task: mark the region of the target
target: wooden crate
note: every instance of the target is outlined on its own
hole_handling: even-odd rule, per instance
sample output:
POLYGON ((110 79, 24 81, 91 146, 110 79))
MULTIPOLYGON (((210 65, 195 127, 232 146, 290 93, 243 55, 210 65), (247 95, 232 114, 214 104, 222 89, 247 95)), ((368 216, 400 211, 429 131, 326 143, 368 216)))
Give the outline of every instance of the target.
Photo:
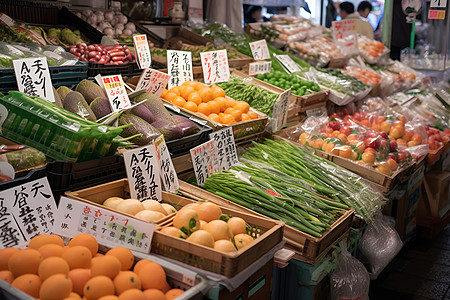
MULTIPOLYGON (((232 126, 235 140, 252 135, 262 134, 268 121, 268 117, 267 115, 252 108, 249 109, 261 116, 257 119, 238 122, 231 125, 232 126)), ((176 106, 168 101, 163 99, 164 104, 173 108, 175 111, 180 110, 186 113, 196 119, 204 121, 206 125, 207 125, 213 129, 213 131, 219 130, 230 126, 215 122, 209 119, 205 116, 196 112, 192 112, 184 108, 176 106)))
MULTIPOLYGON (((233 253, 222 253, 211 248, 189 242, 183 239, 171 236, 158 231, 154 232, 151 251, 162 256, 180 261, 189 265, 208 271, 223 275, 227 277, 233 277, 248 267, 268 252, 277 245, 282 242, 284 225, 282 221, 276 221, 260 217, 251 212, 246 213, 223 206, 221 206, 222 213, 244 219, 251 228, 251 235, 256 239, 249 245, 233 253)), ((189 204, 198 202, 181 197, 174 197, 169 201, 165 201, 179 210, 189 204)), ((172 219, 159 228, 172 226, 172 219)))
MULTIPOLYGON (((336 244, 348 234, 351 226, 354 213, 354 209, 349 209, 332 225, 330 230, 325 233, 322 237, 318 238, 286 225, 284 231, 284 238, 287 243, 287 247, 295 251, 296 254, 294 258, 310 264, 314 264, 322 259, 332 246, 336 244)), ((197 187, 182 181, 180 181, 180 192, 185 196, 199 201, 203 201, 207 200, 215 203, 223 207, 228 207, 241 212, 254 214, 269 219, 269 218, 253 211, 245 207, 235 203, 197 187)))
MULTIPOLYGON (((120 197, 124 199, 130 198, 130 193, 128 181, 126 178, 119 180, 75 191, 67 191, 64 196, 94 205, 113 212, 128 216, 130 218, 136 219, 133 215, 127 214, 114 209, 107 208, 101 204, 106 200, 111 197, 120 197)), ((169 202, 171 203, 179 200, 180 196, 170 193, 162 191, 162 202, 165 203, 169 202)), ((168 215, 154 224, 160 226, 165 223, 172 218, 172 215, 168 215)))
MULTIPOLYGON (((290 105, 295 104, 298 108, 298 112, 302 112, 311 109, 325 106, 328 99, 329 93, 328 89, 323 91, 312 94, 301 96, 291 94, 290 99, 290 105)), ((278 94, 282 94, 285 90, 264 81, 260 80, 256 78, 252 78, 252 84, 263 88, 278 94)), ((231 74, 241 78, 246 78, 251 77, 243 72, 237 70, 233 70, 231 74)), ((295 107, 290 107, 293 109, 295 107)))
POLYGON ((450 142, 448 142, 442 146, 438 149, 434 150, 430 150, 428 156, 427 162, 430 166, 437 162, 443 153, 445 153, 449 148, 450 150, 450 142))
MULTIPOLYGON (((414 161, 393 173, 389 176, 376 171, 372 167, 361 165, 352 160, 348 159, 317 149, 313 149, 315 154, 359 175, 371 183, 383 194, 389 194, 399 184, 407 180, 409 176, 423 164, 425 157, 423 157, 417 161, 414 161)), ((280 136, 282 139, 299 147, 303 146, 297 142, 302 131, 300 130, 293 131, 294 127, 290 127, 277 132, 276 135, 280 136)))

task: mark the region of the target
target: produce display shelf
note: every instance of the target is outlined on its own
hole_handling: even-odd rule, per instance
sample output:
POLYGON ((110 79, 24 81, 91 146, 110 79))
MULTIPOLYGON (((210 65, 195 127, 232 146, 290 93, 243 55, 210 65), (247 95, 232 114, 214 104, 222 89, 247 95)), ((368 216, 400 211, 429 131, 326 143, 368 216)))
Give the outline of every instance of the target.
MULTIPOLYGON (((314 264, 322 259, 328 252, 332 246, 337 244, 341 240, 348 235, 351 227, 354 214, 354 209, 349 209, 332 225, 330 230, 325 233, 319 239, 285 224, 284 235, 284 239, 286 242, 286 247, 295 252, 294 258, 310 264, 314 264)), ((203 201, 207 200, 217 204, 223 207, 227 207, 244 213, 253 214, 268 219, 270 219, 245 207, 235 203, 195 186, 181 180, 180 185, 180 190, 181 194, 189 198, 199 201, 203 201)))
MULTIPOLYGON (((250 245, 243 248, 235 253, 223 253, 210 248, 195 244, 190 243, 182 239, 167 235, 156 230, 153 236, 151 251, 156 254, 183 262, 188 265, 229 277, 232 277, 240 272, 250 265, 267 252, 282 241, 283 235, 283 223, 256 216, 252 213, 245 213, 225 207, 221 207, 223 213, 242 218, 250 225, 252 236, 258 238, 250 245)), ((117 181, 73 192, 65 193, 70 198, 75 199, 99 206, 103 201, 110 197, 120 197, 127 198, 129 189, 127 178, 117 181)), ((191 203, 195 203, 195 201, 173 194, 163 192, 163 202, 173 205, 177 209, 191 203)), ((174 215, 172 214, 156 223, 162 227, 169 226, 172 222, 174 215)))

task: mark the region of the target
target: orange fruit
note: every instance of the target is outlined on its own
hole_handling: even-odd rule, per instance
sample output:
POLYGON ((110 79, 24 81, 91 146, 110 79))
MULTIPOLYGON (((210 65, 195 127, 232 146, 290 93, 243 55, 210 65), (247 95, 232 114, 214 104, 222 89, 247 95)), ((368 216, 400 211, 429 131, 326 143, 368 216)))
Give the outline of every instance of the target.
POLYGON ((84 286, 91 277, 91 271, 90 269, 82 268, 76 268, 78 269, 74 269, 70 270, 68 274, 69 278, 71 278, 73 286, 72 291, 80 295, 83 295, 83 290, 84 286))
POLYGON ((95 262, 91 267, 91 276, 93 277, 103 275, 108 277, 112 279, 117 275, 118 275, 121 270, 121 262, 115 256, 109 255, 108 256, 98 257, 97 257, 95 262))
POLYGON ((217 102, 213 100, 207 103, 209 107, 210 111, 210 113, 216 113, 216 114, 220 113, 220 104, 217 102))
POLYGON ((53 275, 58 274, 68 274, 70 269, 68 264, 65 260, 60 257, 50 257, 45 259, 44 259, 39 266, 38 273, 42 280, 44 280, 53 275))
POLYGON ((386 161, 389 168, 393 173, 397 168, 397 164, 395 160, 390 158, 386 161))
POLYGON ((190 94, 196 90, 191 86, 182 86, 181 88, 181 92, 180 96, 187 100, 190 94))
POLYGON ((164 283, 163 289, 162 287, 161 291, 164 293, 165 293, 171 289, 171 288, 167 281, 164 283))
POLYGON ((97 253, 97 255, 96 253, 94 257, 102 257, 105 255, 101 253, 97 253))
POLYGON ((21 250, 14 248, 3 248, 5 249, 0 249, 0 270, 8 270, 8 262, 11 256, 21 250))
POLYGON ((204 87, 208 87, 206 85, 200 82, 195 82, 195 83, 194 87, 196 91, 197 91, 204 87))
POLYGON ((108 296, 104 296, 98 299, 99 300, 118 300, 119 298, 118 296, 114 295, 106 295, 108 296))
POLYGON ((39 293, 39 298, 42 300, 55 300, 62 299, 67 297, 71 294, 72 290, 72 282, 68 275, 61 274, 57 274, 51 276, 42 282, 39 293))
POLYGON ((161 97, 164 99, 170 102, 174 102, 172 101, 177 97, 179 96, 177 94, 172 92, 167 92, 169 93, 166 93, 165 97, 161 97))
POLYGON ((109 277, 103 276, 95 276, 88 280, 84 286, 83 291, 84 296, 88 300, 95 300, 108 295, 115 295, 115 287, 113 281, 109 277))
POLYGON ((220 108, 220 112, 224 112, 229 106, 229 103, 226 98, 222 97, 217 97, 212 100, 216 101, 219 104, 220 108))
POLYGON ((70 247, 65 251, 64 251, 61 257, 69 263, 70 269, 83 268, 90 268, 91 264, 92 256, 91 252, 87 247, 81 246, 72 246, 74 247, 70 247))
POLYGON ((233 116, 236 122, 240 122, 241 120, 241 116, 242 112, 240 110, 233 108, 228 108, 225 110, 225 114, 229 114, 233 116))
POLYGON ((96 261, 99 261, 97 260, 101 257, 93 257, 91 261, 90 267, 92 267, 96 261))
POLYGON ((175 299, 184 293, 184 291, 180 289, 171 289, 165 294, 166 298, 166 300, 171 300, 175 299))
POLYGON ((44 259, 50 257, 61 257, 63 252, 64 252, 64 248, 58 245, 54 244, 46 244, 39 248, 38 250, 44 259))
POLYGON ((14 277, 11 271, 7 270, 2 270, 4 271, 0 271, 0 280, 2 280, 6 282, 11 284, 13 282, 14 278, 14 277))
POLYGON ((211 113, 210 110, 210 109, 207 103, 200 103, 198 106, 197 112, 201 113, 207 116, 208 115, 211 113))
POLYGON ((92 235, 86 234, 79 234, 73 238, 72 239, 69 243, 68 245, 69 247, 78 246, 83 246, 87 248, 91 251, 92 257, 93 257, 97 254, 98 250, 98 243, 96 239, 92 235))
POLYGON ((209 223, 204 226, 204 230, 209 232, 213 237, 214 241, 221 240, 229 240, 233 237, 231 230, 228 225, 225 221, 216 219, 209 222, 209 223))
POLYGON ((81 296, 74 292, 71 292, 68 297, 64 298, 67 299, 76 299, 81 300, 81 296))
POLYGON ((197 112, 198 108, 197 104, 193 102, 189 101, 185 103, 183 107, 184 108, 188 110, 193 112, 197 112))
MULTIPOLYGON (((140 277, 135 273, 131 271, 122 271, 114 278, 113 282, 115 287, 116 293, 116 294, 120 295, 121 294, 125 291, 129 289, 141 289, 141 285, 142 286, 140 277)), ((145 268, 145 265, 141 271, 145 268)))
POLYGON ((228 219, 227 223, 233 235, 242 234, 240 233, 244 234, 247 233, 246 226, 246 221, 239 217, 233 217, 229 219, 228 219))
POLYGON ((177 86, 175 87, 171 87, 173 88, 169 89, 169 92, 175 93, 178 97, 179 96, 181 95, 181 87, 177 86))
POLYGON ((165 95, 169 92, 168 91, 167 89, 164 89, 160 96, 161 98, 165 99, 165 95))
POLYGON ((39 292, 42 282, 40 277, 34 274, 27 274, 17 277, 11 284, 11 285, 20 290, 35 298, 39 297, 39 292))
POLYGON ((182 97, 180 96, 175 97, 172 101, 172 103, 180 107, 182 107, 186 104, 186 100, 182 97))
POLYGON ((235 120, 233 115, 224 113, 225 114, 219 114, 219 115, 221 119, 221 123, 227 125, 227 124, 231 124, 236 122, 236 120, 235 120))
POLYGON ((247 113, 242 113, 241 117, 241 121, 247 121, 252 120, 248 115, 247 113))
POLYGON ((200 88, 198 91, 198 93, 202 99, 203 102, 208 102, 212 100, 213 100, 213 96, 212 91, 210 87, 205 86, 205 87, 200 88))
POLYGON ((215 220, 218 220, 222 214, 222 210, 221 209, 217 204, 210 202, 205 202, 193 208, 198 214, 199 219, 208 222, 215 220))
POLYGON ((28 274, 37 274, 39 266, 42 260, 42 256, 37 250, 33 249, 24 249, 26 250, 21 250, 10 257, 8 261, 8 268, 13 274, 16 278, 21 275, 28 274))
POLYGON ((218 114, 212 113, 210 114, 209 114, 208 118, 213 121, 220 123, 221 123, 221 119, 218 114))
POLYGON ((128 270, 133 266, 134 262, 134 256, 130 250, 126 248, 122 247, 116 247, 114 248, 109 250, 106 254, 106 256, 110 255, 114 256, 120 260, 121 264, 121 270, 124 271, 128 270))
POLYGON ((133 273, 134 271, 137 275, 139 272, 142 268, 142 267, 151 262, 152 262, 151 260, 147 259, 143 259, 139 261, 135 264, 135 265, 133 269, 133 273))
POLYGON ((154 262, 150 262, 142 267, 138 274, 139 277, 142 283, 142 287, 144 290, 149 289, 161 289, 165 286, 166 280, 166 275, 164 269, 158 264, 154 262))
POLYGON ((143 292, 139 289, 128 289, 119 295, 119 300, 146 300, 146 297, 143 292))
POLYGON ((31 239, 28 246, 30 249, 34 249, 37 250, 42 246, 46 244, 56 244, 61 246, 62 248, 64 245, 64 243, 61 237, 57 235, 39 235, 31 239))
POLYGON ((259 115, 255 112, 251 110, 250 109, 247 113, 247 114, 251 119, 255 119, 259 118, 259 115))
POLYGON ((194 87, 198 84, 197 83, 196 81, 186 81, 182 83, 181 86, 189 86, 194 87))
POLYGON ((165 295, 161 290, 155 289, 146 289, 148 290, 144 290, 144 292, 143 292, 146 299, 147 300, 166 300, 165 295))
POLYGON ((352 154, 352 148, 349 146, 341 146, 339 150, 339 156, 343 157, 344 158, 351 158, 352 154))
POLYGON ((215 85, 211 86, 211 87, 213 98, 221 97, 225 97, 225 91, 221 88, 215 85))
POLYGON ((193 92, 188 96, 187 101, 189 101, 193 102, 198 105, 201 103, 202 103, 202 99, 198 92, 195 91, 193 92))
POLYGON ((243 113, 247 113, 249 110, 250 106, 247 102, 243 101, 239 101, 232 107, 239 110, 243 113))

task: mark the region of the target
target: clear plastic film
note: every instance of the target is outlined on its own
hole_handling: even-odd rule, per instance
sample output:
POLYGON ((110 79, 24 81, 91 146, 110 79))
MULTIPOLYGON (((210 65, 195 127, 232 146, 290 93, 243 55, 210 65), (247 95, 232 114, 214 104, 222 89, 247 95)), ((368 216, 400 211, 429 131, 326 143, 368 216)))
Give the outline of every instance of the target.
POLYGON ((358 46, 360 54, 364 59, 367 62, 371 64, 376 64, 382 62, 383 57, 385 57, 389 53, 389 49, 382 43, 378 41, 372 40, 362 35, 358 36, 358 46))
POLYGON ((355 299, 362 300, 368 300, 370 281, 369 275, 363 264, 355 258, 347 251, 346 247, 341 247, 341 253, 339 257, 339 264, 337 268, 330 276, 331 298, 333 300, 355 299))
POLYGON ((362 254, 367 258, 369 275, 372 280, 375 280, 382 271, 397 254, 402 248, 403 244, 397 232, 390 223, 385 221, 381 213, 378 213, 373 223, 368 224, 360 241, 360 249, 362 254))

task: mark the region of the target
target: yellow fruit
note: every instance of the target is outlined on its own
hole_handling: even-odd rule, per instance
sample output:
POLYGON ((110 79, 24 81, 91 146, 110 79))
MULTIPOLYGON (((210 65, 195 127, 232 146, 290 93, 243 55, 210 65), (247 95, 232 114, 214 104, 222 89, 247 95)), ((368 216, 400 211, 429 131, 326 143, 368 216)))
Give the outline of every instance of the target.
POLYGON ((199 219, 204 221, 209 222, 213 220, 218 220, 222 214, 222 212, 219 206, 211 202, 204 202, 193 209, 197 211, 199 219))
POLYGON ((167 234, 171 236, 177 237, 185 239, 188 236, 179 229, 171 226, 172 227, 167 227, 160 230, 160 232, 167 234))
POLYGON ((113 209, 116 209, 118 204, 122 201, 124 201, 125 200, 119 197, 110 197, 103 202, 103 206, 113 209))
POLYGON ((235 236, 234 235, 233 239, 237 249, 239 250, 241 249, 252 242, 253 242, 253 238, 250 235, 246 234, 239 234, 235 236))
POLYGON ((176 214, 173 220, 173 226, 180 229, 182 231, 187 234, 191 232, 193 232, 199 229, 200 228, 200 224, 198 214, 195 210, 188 208, 183 208, 176 214))
POLYGON ((117 205, 116 210, 120 211, 121 212, 129 214, 134 216, 134 215, 143 210, 144 210, 144 207, 140 201, 136 199, 128 199, 121 202, 117 205))
POLYGON ((142 210, 135 215, 135 217, 146 222, 150 222, 150 223, 159 221, 160 220, 166 216, 162 214, 162 213, 158 211, 148 210, 142 210))
POLYGON ((61 274, 53 275, 42 282, 39 293, 39 298, 42 300, 57 300, 62 299, 67 297, 71 294, 72 290, 72 282, 68 275, 61 274))
POLYGON ((246 222, 242 218, 236 217, 231 217, 227 222, 228 225, 233 235, 233 236, 239 234, 245 234, 247 233, 246 228, 246 222))
POLYGON ((204 230, 198 230, 194 232, 186 239, 186 240, 190 242, 202 245, 210 248, 214 247, 214 237, 208 231, 204 230))
POLYGON ((233 236, 231 231, 228 225, 225 221, 221 220, 213 220, 204 226, 204 230, 208 231, 213 237, 215 241, 220 240, 230 240, 233 236))
POLYGON ((216 240, 214 244, 214 249, 223 252, 232 252, 237 251, 235 247, 231 241, 229 240, 216 240))
POLYGON ((172 205, 166 203, 162 203, 161 206, 163 207, 167 214, 168 215, 178 212, 177 211, 172 205))
POLYGON ((142 204, 146 210, 150 210, 159 212, 163 214, 163 215, 167 215, 167 213, 160 203, 158 201, 154 200, 146 200, 142 202, 142 204))

